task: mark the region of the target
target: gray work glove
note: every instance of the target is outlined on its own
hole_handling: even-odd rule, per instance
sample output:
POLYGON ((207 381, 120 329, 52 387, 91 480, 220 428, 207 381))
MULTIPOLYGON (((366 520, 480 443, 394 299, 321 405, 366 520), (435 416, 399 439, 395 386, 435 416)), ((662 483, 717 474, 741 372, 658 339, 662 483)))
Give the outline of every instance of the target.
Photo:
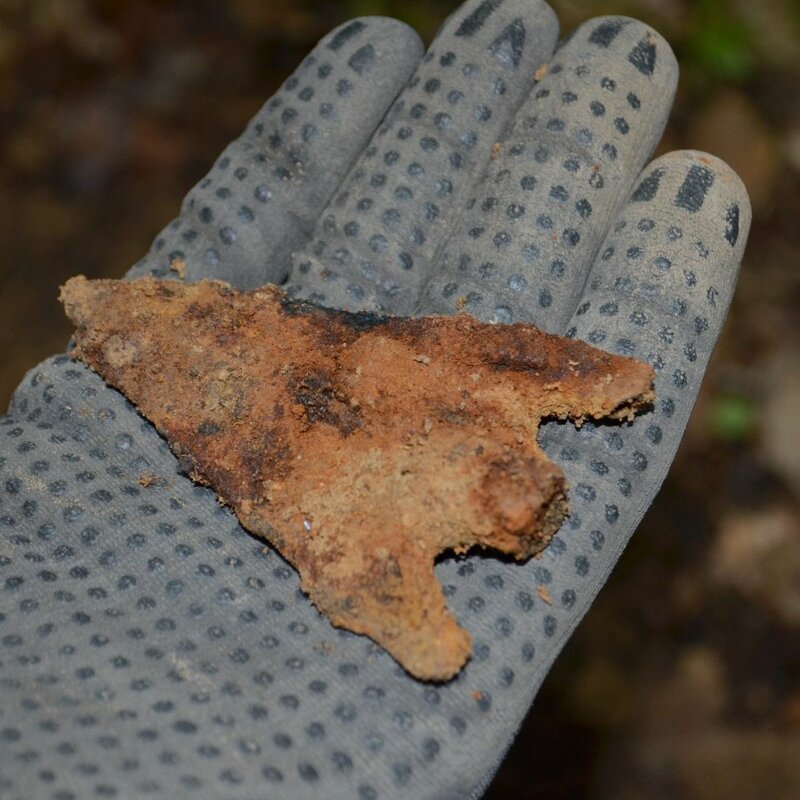
POLYGON ((651 363, 657 372, 655 409, 630 426, 547 424, 540 434, 546 450, 569 476, 572 515, 542 557, 521 565, 482 555, 444 560, 436 569, 452 610, 473 636, 473 657, 459 677, 443 686, 418 683, 366 638, 333 629, 299 590, 297 574, 274 552, 244 532, 211 491, 191 484, 166 445, 125 399, 80 364, 58 356, 28 373, 0 427, 0 796, 9 800, 113 798, 383 798, 478 798, 488 784, 561 647, 596 595, 666 475, 731 298, 750 222, 750 206, 740 179, 719 159, 693 151, 672 153, 645 166, 665 124, 677 80, 677 65, 668 44, 645 24, 622 17, 594 19, 582 26, 554 53, 558 22, 540 0, 472 0, 449 17, 424 59, 417 35, 397 21, 373 17, 348 23, 323 40, 187 197, 179 218, 165 229, 132 275, 211 276, 245 287, 285 280, 291 293, 327 304, 400 313, 450 313, 461 307, 484 320, 527 321, 651 363))

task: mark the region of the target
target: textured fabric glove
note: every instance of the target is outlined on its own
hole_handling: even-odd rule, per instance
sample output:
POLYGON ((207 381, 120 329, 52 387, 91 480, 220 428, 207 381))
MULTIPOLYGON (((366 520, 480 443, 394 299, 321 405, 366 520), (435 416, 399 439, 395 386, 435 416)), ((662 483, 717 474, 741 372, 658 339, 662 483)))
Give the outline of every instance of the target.
POLYGON ((668 44, 647 25, 623 17, 593 19, 580 27, 554 52, 559 28, 551 8, 538 0, 472 0, 449 17, 424 58, 417 34, 394 20, 366 17, 341 26, 319 44, 186 198, 181 211, 130 275, 218 277, 241 287, 284 281, 292 294, 334 306, 409 314, 467 312, 499 324, 520 319, 650 363, 656 369, 657 406, 631 426, 547 424, 540 439, 570 480, 571 517, 541 558, 520 564, 479 556, 445 560, 436 569, 451 608, 473 637, 473 658, 456 680, 440 686, 417 682, 368 639, 333 629, 299 590, 297 574, 275 553, 244 532, 211 491, 191 484, 156 431, 93 373, 62 355, 29 372, 0 427, 0 794, 9 800, 113 798, 359 798, 477 798, 483 792, 561 647, 596 595, 663 480, 678 444, 730 301, 750 222, 750 207, 742 183, 723 162, 702 153, 677 151, 646 165, 665 124, 677 81, 677 65, 668 44))

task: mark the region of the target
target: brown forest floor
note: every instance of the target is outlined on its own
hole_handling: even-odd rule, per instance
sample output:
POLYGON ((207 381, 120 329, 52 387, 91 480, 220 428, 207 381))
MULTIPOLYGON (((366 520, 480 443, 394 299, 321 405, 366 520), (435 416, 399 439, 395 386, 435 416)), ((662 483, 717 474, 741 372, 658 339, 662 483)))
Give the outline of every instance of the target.
MULTIPOLYGON (((800 224, 800 67, 795 57, 800 39, 800 7, 796 0, 661 0, 553 1, 566 30, 594 14, 625 13, 649 21, 671 40, 683 65, 680 92, 661 151, 689 146, 721 155, 741 173, 753 198, 755 219, 737 296, 675 466, 605 591, 563 653, 487 797, 610 800, 747 800, 800 798, 800 393, 800 224)), ((181 197, 320 36, 349 16, 372 12, 399 16, 416 25, 428 40, 455 3, 436 0, 338 0, 273 3, 264 0, 142 0, 0 0, 0 409, 28 367, 63 347, 70 332, 56 301, 57 288, 69 275, 118 276, 146 250, 157 230, 176 213, 181 197)))

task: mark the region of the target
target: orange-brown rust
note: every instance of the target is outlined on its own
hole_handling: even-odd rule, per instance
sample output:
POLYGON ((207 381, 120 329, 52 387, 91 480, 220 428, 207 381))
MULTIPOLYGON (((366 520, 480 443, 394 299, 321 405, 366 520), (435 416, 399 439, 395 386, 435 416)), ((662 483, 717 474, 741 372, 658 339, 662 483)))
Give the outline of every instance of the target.
POLYGON ((467 316, 403 319, 333 311, 290 300, 275 286, 241 293, 220 282, 136 281, 90 281, 78 276, 61 290, 66 312, 77 327, 74 355, 123 392, 167 439, 191 478, 210 485, 235 511, 244 526, 267 539, 298 569, 304 590, 334 624, 370 636, 419 679, 445 680, 459 671, 470 654, 470 638, 449 613, 433 570, 435 556, 447 548, 461 553, 478 544, 523 559, 544 549, 568 512, 564 474, 538 448, 534 438, 542 417, 627 419, 652 399, 652 370, 643 363, 603 352, 578 341, 547 335, 528 325, 487 325, 467 316))

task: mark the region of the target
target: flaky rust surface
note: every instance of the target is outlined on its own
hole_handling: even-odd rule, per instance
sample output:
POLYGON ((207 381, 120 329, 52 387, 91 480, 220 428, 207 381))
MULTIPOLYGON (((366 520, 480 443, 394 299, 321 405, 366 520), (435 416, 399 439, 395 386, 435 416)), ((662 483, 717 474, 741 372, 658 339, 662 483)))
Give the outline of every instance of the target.
POLYGON ((291 301, 275 286, 241 293, 220 282, 134 281, 91 281, 78 276, 61 289, 66 312, 78 328, 73 354, 122 391, 163 434, 192 478, 210 485, 234 509, 243 526, 269 540, 298 569, 304 590, 333 624, 370 636, 418 678, 444 680, 458 672, 470 654, 470 638, 448 611, 433 569, 436 555, 482 545, 523 560, 543 549, 568 512, 563 472, 536 447, 535 434, 542 418, 629 418, 652 399, 653 373, 647 365, 519 324, 490 326, 466 316, 402 319, 331 311, 291 301))

